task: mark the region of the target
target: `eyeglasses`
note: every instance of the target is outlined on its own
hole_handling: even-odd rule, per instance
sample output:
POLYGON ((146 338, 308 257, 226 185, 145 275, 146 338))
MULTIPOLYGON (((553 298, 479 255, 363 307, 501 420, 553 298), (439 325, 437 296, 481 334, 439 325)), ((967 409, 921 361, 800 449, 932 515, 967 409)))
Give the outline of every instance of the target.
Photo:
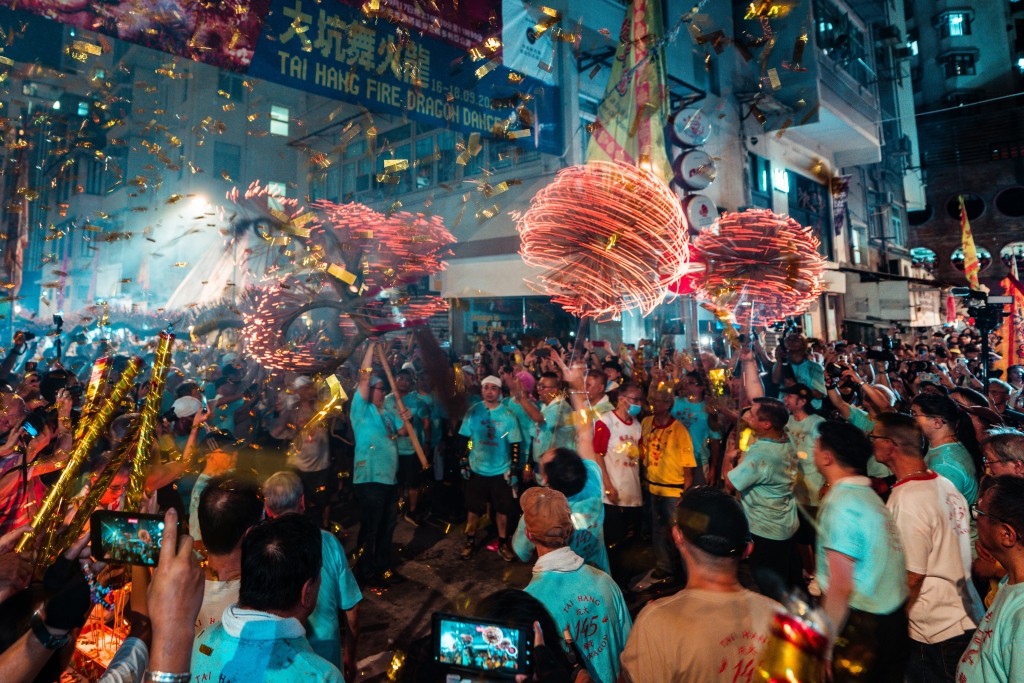
POLYGON ((989 517, 998 522, 1012 526, 1014 526, 1004 519, 981 509, 977 504, 975 504, 970 506, 971 515, 973 519, 977 521, 981 516, 989 517))
POLYGON ((633 404, 638 405, 643 405, 643 397, 623 395, 622 398, 633 404))
POLYGON ((982 460, 983 464, 989 465, 990 464, 996 464, 1000 463, 1009 462, 1009 460, 1005 459, 990 458, 982 456, 982 460))
POLYGON ((868 439, 872 441, 880 440, 884 440, 893 441, 893 439, 885 436, 872 434, 868 434, 868 439))

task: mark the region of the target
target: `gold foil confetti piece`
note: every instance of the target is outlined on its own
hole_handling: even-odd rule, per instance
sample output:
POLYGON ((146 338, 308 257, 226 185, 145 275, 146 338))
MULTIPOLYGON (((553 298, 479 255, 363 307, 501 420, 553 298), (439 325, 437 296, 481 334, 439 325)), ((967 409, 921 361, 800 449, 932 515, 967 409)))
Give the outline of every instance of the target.
POLYGON ((500 212, 500 208, 498 204, 494 204, 491 206, 476 212, 476 220, 481 223, 494 217, 500 212))
POLYGON ((72 44, 72 49, 78 51, 85 53, 89 55, 98 56, 102 54, 102 48, 98 45, 86 41, 76 40, 72 44))
POLYGON ((767 118, 763 112, 758 108, 756 104, 750 104, 750 112, 763 127, 767 125, 767 118))
POLYGON ((381 173, 375 175, 376 182, 380 184, 390 184, 395 185, 399 184, 400 180, 399 176, 391 174, 385 173, 381 173))
POLYGON ((475 75, 478 80, 483 78, 489 73, 495 69, 499 64, 496 60, 490 60, 485 64, 479 67, 474 71, 475 75))
POLYGON ((187 262, 175 262, 172 267, 179 268, 183 268, 188 266, 190 264, 187 262))
POLYGON ((409 163, 408 159, 387 159, 383 161, 385 173, 396 173, 407 170, 409 167, 409 163))
POLYGON ((770 68, 767 72, 768 78, 770 83, 773 90, 779 90, 781 87, 781 82, 776 68, 770 68))
POLYGON ((348 285, 352 285, 356 282, 357 276, 346 269, 342 266, 334 264, 330 264, 327 269, 328 274, 342 282, 348 285))

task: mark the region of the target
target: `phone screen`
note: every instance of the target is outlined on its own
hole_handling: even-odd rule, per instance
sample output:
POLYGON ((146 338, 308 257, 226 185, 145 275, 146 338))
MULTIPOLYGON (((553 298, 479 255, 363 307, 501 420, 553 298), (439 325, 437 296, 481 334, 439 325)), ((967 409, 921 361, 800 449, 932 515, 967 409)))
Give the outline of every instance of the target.
POLYGON ((33 438, 37 437, 39 432, 27 419, 22 423, 21 427, 27 434, 33 438))
POLYGON ((514 679, 515 675, 528 673, 531 667, 533 628, 527 624, 517 625, 435 612, 433 622, 434 656, 438 663, 450 667, 465 670, 486 672, 491 676, 514 679))
POLYGON ((165 524, 162 516, 100 510, 93 513, 90 519, 90 526, 92 541, 92 554, 97 560, 118 563, 151 566, 156 566, 158 562, 163 532, 165 524))

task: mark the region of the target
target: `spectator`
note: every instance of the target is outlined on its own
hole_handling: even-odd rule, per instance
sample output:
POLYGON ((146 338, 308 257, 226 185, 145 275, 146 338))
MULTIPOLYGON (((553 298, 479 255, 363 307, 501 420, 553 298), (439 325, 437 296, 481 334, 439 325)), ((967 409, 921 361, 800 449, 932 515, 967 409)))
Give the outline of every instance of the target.
MULTIPOLYGON (((356 681, 356 647, 359 630, 359 603, 362 599, 362 595, 351 571, 342 545, 333 534, 321 529, 322 554, 323 562, 316 608, 309 618, 307 638, 314 651, 329 662, 342 669, 347 680, 356 681), (346 625, 343 648, 341 627, 342 619, 346 625)), ((304 500, 301 480, 292 472, 285 471, 273 474, 265 482, 264 489, 267 517, 274 518, 293 513, 301 515, 304 511, 304 500)))
POLYGON ((207 552, 206 582, 202 604, 195 623, 195 635, 219 622, 226 608, 237 602, 240 588, 242 540, 247 531, 263 518, 263 507, 259 487, 250 479, 228 474, 222 474, 209 479, 198 497, 197 520, 207 552))
MULTIPOLYGON (((418 458, 410 436, 402 432, 396 439, 398 458, 397 480, 400 488, 399 495, 405 495, 404 502, 403 520, 415 527, 419 522, 418 504, 420 491, 423 481, 423 468, 418 458)), ((411 368, 401 370, 395 374, 395 391, 385 397, 384 409, 394 414, 398 414, 396 392, 411 415, 412 424, 422 448, 426 449, 430 442, 430 407, 415 390, 415 374, 411 368)))
POLYGON ((805 576, 809 580, 814 574, 814 552, 815 536, 814 523, 816 519, 824 479, 815 464, 814 452, 818 427, 825 419, 819 415, 809 415, 813 394, 808 386, 797 384, 782 389, 784 404, 790 416, 785 429, 796 455, 798 470, 794 493, 799 513, 799 525, 794 540, 805 576))
POLYGON ((697 465, 694 471, 694 484, 705 484, 710 464, 710 454, 709 441, 712 437, 702 375, 696 371, 688 371, 680 377, 675 401, 672 408, 672 416, 686 427, 690 436, 697 465))
POLYGON ((750 554, 753 544, 745 515, 740 505, 724 492, 708 487, 699 487, 683 493, 676 511, 671 537, 687 568, 687 587, 673 596, 650 602, 638 616, 621 656, 622 672, 620 680, 629 683, 661 683, 665 681, 683 681, 715 683, 722 680, 741 680, 745 672, 753 672, 760 649, 768 637, 773 616, 781 607, 778 603, 743 588, 738 579, 739 563, 750 554))
POLYGON ((1024 477, 1024 433, 1010 428, 1001 428, 988 431, 985 437, 980 444, 987 473, 993 476, 1002 476, 1007 475, 1019 477, 1024 477))
POLYGON ((918 395, 912 402, 911 413, 918 423, 929 444, 926 461, 932 470, 950 480, 971 505, 976 501, 978 492, 977 471, 973 457, 958 436, 967 432, 973 437, 973 425, 951 398, 931 395, 918 395))
POLYGON ((199 680, 285 683, 312 680, 341 683, 345 680, 338 668, 315 653, 306 638, 306 631, 302 624, 314 611, 319 589, 322 564, 320 529, 305 516, 291 514, 262 522, 251 529, 242 543, 242 571, 239 601, 225 610, 221 622, 202 632, 196 640, 193 648, 191 674, 199 680))
POLYGON ((1007 425, 1016 428, 1024 427, 1024 415, 1011 407, 1010 403, 1015 391, 1012 385, 999 379, 988 379, 987 394, 993 410, 1001 416, 1007 425))
POLYGON ((1024 619, 1024 486, 1024 478, 1001 476, 995 478, 972 508, 972 516, 977 522, 979 545, 991 554, 1007 570, 1008 578, 979 625, 970 644, 961 658, 957 671, 957 683, 986 683, 992 681, 1024 681, 1024 645, 1020 640, 1024 619))

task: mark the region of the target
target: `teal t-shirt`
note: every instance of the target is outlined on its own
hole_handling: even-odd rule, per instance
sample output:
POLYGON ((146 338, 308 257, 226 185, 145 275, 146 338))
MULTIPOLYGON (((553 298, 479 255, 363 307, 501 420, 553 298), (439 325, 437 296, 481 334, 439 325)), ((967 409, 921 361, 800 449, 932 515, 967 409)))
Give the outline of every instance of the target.
POLYGON ((401 419, 396 415, 386 410, 382 412, 362 397, 358 389, 354 394, 351 405, 350 419, 355 437, 353 484, 371 483, 396 484, 398 456, 396 441, 397 433, 401 426, 401 419))
MULTIPOLYGON (((616 683, 620 670, 619 659, 631 629, 632 621, 620 589, 607 574, 586 564, 580 564, 576 569, 535 571, 532 581, 524 590, 543 604, 554 620, 559 634, 568 628, 578 649, 582 653, 586 670, 597 683, 616 683)), ((556 552, 579 558, 565 547, 556 552)))
POLYGON ((353 609, 362 599, 362 594, 351 571, 342 545, 334 535, 321 529, 322 547, 322 560, 321 583, 318 594, 316 607, 310 617, 306 636, 314 652, 339 668, 342 666, 341 627, 339 612, 353 609))
MULTIPOLYGON (((410 392, 402 397, 405 407, 410 411, 412 423, 421 445, 424 445, 425 433, 422 420, 430 418, 430 408, 418 393, 410 392)), ((398 435, 396 439, 397 450, 399 455, 415 455, 415 449, 409 436, 398 435)), ((398 412, 397 403, 393 393, 385 396, 384 409, 397 416, 398 412)), ((401 421, 399 417, 399 428, 401 428, 401 421)))
POLYGON ((727 476, 732 484, 740 493, 741 501, 752 534, 774 540, 786 540, 792 537, 799 525, 794 492, 798 469, 796 454, 789 440, 777 441, 761 438, 752 444, 738 466, 729 471, 727 476))
POLYGON ((830 580, 826 551, 831 550, 852 558, 855 562, 853 573, 853 591, 850 597, 850 607, 876 615, 890 614, 902 606, 908 596, 905 558, 895 522, 879 496, 870 488, 870 480, 865 477, 848 477, 837 482, 823 500, 818 517, 818 525, 816 578, 823 592, 827 592, 830 580))
POLYGON ((960 442, 953 442, 929 449, 925 457, 926 463, 930 469, 950 480, 961 494, 966 498, 969 505, 976 503, 978 495, 978 483, 976 475, 976 469, 970 454, 960 442))
POLYGON ((298 620, 274 618, 268 615, 247 621, 234 636, 229 630, 235 620, 228 613, 259 614, 240 610, 234 605, 225 610, 223 620, 200 633, 194 641, 191 663, 193 680, 223 683, 304 683, 315 681, 322 683, 345 683, 339 669, 316 654, 312 649, 298 620))
POLYGON ((1002 586, 988 611, 975 632, 971 642, 961 657, 957 670, 957 683, 979 683, 1024 681, 1024 610, 1024 583, 1002 586))
MULTIPOLYGON (((792 362, 786 363, 792 371, 797 383, 803 384, 818 393, 824 395, 827 391, 825 380, 824 367, 820 364, 805 358, 805 360, 798 364, 792 362)), ((811 404, 815 409, 820 409, 823 402, 819 399, 812 399, 811 404)))
POLYGON ((819 415, 811 415, 802 420, 798 421, 791 417, 787 425, 787 432, 796 455, 799 470, 795 492, 797 501, 804 505, 817 506, 820 499, 820 491, 824 484, 824 478, 818 470, 814 461, 815 447, 818 436, 818 426, 826 420, 819 415))
POLYGON ((417 391, 417 395, 427 408, 431 428, 429 445, 433 448, 439 445, 443 436, 442 431, 442 422, 445 417, 443 408, 433 394, 424 394, 417 391))
POLYGON ((693 402, 684 397, 676 397, 671 412, 672 416, 686 427, 690 435, 694 450, 694 453, 698 466, 702 467, 706 465, 710 458, 708 443, 711 431, 708 421, 705 401, 693 402))
POLYGON ((244 406, 245 399, 240 397, 228 403, 217 406, 210 418, 209 422, 212 426, 233 434, 235 429, 235 412, 244 406))
MULTIPOLYGON (((602 482, 600 466, 594 461, 584 459, 583 463, 587 473, 586 482, 582 490, 568 499, 575 530, 568 546, 588 564, 607 573, 611 572, 603 533, 604 507, 602 501, 602 482)), ((526 536, 524 520, 521 516, 512 540, 512 547, 519 558, 525 562, 529 561, 536 547, 526 536)))
POLYGON ((502 475, 509 471, 511 464, 511 445, 523 441, 515 415, 503 404, 499 404, 493 409, 488 409, 485 403, 481 402, 473 405, 467 413, 460 428, 460 435, 470 438, 472 444, 469 456, 470 469, 481 476, 495 476, 502 475))
POLYGON ((549 450, 555 448, 566 448, 576 450, 576 430, 572 422, 573 409, 564 399, 560 398, 542 407, 541 412, 545 421, 542 425, 537 425, 533 439, 533 449, 534 459, 539 461, 540 457, 549 450))

